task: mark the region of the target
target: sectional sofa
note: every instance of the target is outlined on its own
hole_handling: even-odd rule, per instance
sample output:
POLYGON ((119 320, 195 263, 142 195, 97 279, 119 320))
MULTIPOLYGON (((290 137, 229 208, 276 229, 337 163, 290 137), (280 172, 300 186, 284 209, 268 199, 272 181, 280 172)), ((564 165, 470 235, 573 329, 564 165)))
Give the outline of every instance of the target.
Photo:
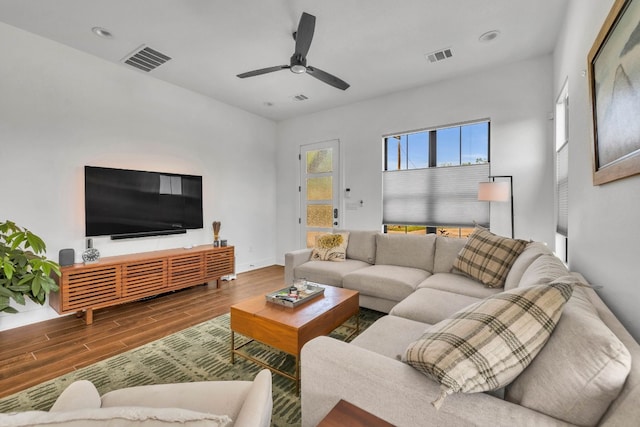
POLYGON ((570 273, 543 243, 529 242, 510 265, 504 281, 497 287, 488 287, 453 267, 468 242, 464 239, 454 239, 433 235, 388 235, 372 231, 348 231, 348 241, 345 260, 340 262, 310 260, 310 248, 285 254, 285 279, 288 283, 298 278, 360 291, 360 306, 388 313, 349 344, 327 337, 316 338, 305 345, 301 358, 303 427, 316 425, 340 399, 346 400, 398 426, 464 426, 469 425, 506 426, 581 425, 626 426, 637 425, 640 415, 640 368, 634 361, 640 360, 640 347, 581 275, 570 273), (423 337, 426 331, 489 299, 500 299, 506 294, 521 292, 567 278, 586 286, 575 285, 547 342, 524 370, 504 387, 488 392, 450 394, 438 410, 432 405, 442 393, 442 386, 403 360, 410 345, 423 337))

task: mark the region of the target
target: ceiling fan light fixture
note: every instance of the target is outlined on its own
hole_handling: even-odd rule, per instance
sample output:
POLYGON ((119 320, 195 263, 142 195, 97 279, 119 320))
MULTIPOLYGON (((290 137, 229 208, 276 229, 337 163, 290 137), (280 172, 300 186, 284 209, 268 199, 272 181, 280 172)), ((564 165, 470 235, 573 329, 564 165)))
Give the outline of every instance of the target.
POLYGON ((304 65, 298 64, 296 64, 292 66, 291 65, 290 69, 292 73, 299 74, 305 73, 307 69, 304 65))

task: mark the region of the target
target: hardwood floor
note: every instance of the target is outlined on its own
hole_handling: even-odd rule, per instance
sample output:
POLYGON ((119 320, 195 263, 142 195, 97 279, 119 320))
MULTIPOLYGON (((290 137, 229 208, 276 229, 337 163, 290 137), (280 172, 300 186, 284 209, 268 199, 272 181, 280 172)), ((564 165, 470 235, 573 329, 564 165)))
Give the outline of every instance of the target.
POLYGON ((71 315, 0 332, 0 397, 4 397, 69 372, 131 349, 228 312, 230 306, 244 299, 269 292, 283 287, 284 268, 278 265, 238 274, 236 281, 220 282, 220 287, 216 288, 215 283, 186 289, 150 299, 97 310, 94 311, 94 323, 86 326, 81 318, 71 315))

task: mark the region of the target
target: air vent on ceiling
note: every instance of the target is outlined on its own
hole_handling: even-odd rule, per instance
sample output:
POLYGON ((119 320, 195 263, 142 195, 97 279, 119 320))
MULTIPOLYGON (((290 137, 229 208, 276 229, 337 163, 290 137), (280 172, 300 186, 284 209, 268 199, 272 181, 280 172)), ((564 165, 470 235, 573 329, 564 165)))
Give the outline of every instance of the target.
POLYGON ((293 99, 297 101, 304 101, 310 98, 303 94, 299 94, 294 96, 293 95, 293 99))
POLYGON ((452 57, 452 52, 450 48, 447 48, 425 54, 426 58, 432 63, 438 62, 452 57))
POLYGON ((122 62, 146 72, 149 72, 168 61, 172 58, 155 50, 143 45, 130 54, 123 58, 122 62))

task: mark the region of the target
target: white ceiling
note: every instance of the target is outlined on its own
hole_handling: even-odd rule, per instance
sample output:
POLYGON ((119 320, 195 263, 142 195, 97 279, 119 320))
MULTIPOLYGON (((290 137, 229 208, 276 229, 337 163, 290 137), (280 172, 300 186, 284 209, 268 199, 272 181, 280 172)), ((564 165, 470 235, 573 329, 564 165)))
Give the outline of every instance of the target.
MULTIPOLYGON (((281 120, 428 84, 448 78, 552 52, 568 0, 107 0, 0 0, 0 21, 116 63, 144 44, 169 56, 173 59, 152 71, 149 75, 271 119, 281 120), (351 86, 346 92, 333 88, 308 75, 296 75, 286 70, 245 79, 236 78, 236 74, 264 67, 287 64, 294 50, 293 32, 303 11, 316 16, 315 34, 307 57, 308 63, 347 81, 351 86), (452 48, 453 58, 432 64, 425 59, 425 54, 444 48, 452 48), (491 43, 479 43, 479 35, 491 30, 500 30, 500 36, 491 43), (114 35, 112 39, 99 38, 90 31, 94 26, 104 27, 114 35), (293 96, 303 93, 309 100, 295 101, 293 96)), ((132 72, 143 72, 121 63, 132 72)))

